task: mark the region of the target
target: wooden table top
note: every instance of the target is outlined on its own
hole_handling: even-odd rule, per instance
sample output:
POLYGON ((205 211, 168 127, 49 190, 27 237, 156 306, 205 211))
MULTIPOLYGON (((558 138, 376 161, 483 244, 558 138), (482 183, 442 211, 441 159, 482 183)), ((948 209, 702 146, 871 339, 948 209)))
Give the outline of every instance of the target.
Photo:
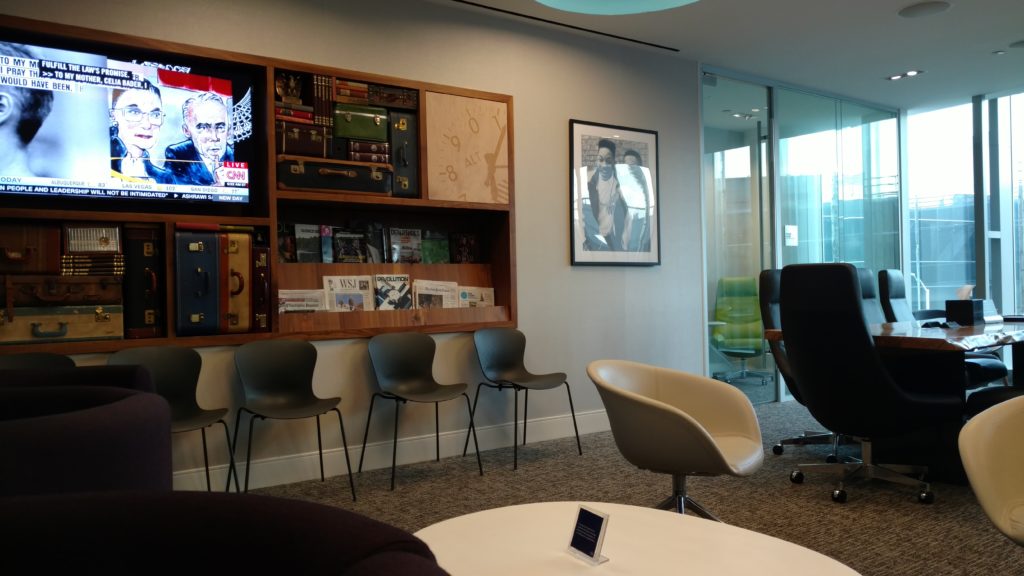
MULTIPOLYGON (((1007 322, 945 327, 922 327, 925 321, 873 324, 869 328, 877 346, 891 348, 964 351, 993 346, 1008 345, 1024 342, 1024 322, 1007 322)), ((770 341, 783 341, 782 331, 777 329, 765 330, 765 338, 770 341)))

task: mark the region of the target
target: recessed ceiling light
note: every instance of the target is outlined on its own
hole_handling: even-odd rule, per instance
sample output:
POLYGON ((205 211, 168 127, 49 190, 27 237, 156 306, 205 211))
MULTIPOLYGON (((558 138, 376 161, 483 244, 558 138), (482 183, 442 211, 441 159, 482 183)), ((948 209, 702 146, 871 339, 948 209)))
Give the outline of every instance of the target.
POLYGON ((887 79, 893 81, 900 80, 904 78, 908 78, 923 74, 923 70, 909 70, 903 73, 894 75, 887 76, 887 79))
POLYGON ((994 55, 1004 55, 1008 52, 1005 50, 1003 50, 999 49, 1001 50, 996 50, 991 53, 994 55))
POLYGON ((571 12, 596 15, 621 15, 660 11, 687 5, 697 2, 699 0, 605 0, 598 2, 587 0, 535 0, 539 3, 555 9, 571 12))
POLYGON ((951 7, 951 3, 944 1, 926 1, 906 6, 897 13, 904 18, 912 18, 925 17, 941 13, 947 10, 951 7))

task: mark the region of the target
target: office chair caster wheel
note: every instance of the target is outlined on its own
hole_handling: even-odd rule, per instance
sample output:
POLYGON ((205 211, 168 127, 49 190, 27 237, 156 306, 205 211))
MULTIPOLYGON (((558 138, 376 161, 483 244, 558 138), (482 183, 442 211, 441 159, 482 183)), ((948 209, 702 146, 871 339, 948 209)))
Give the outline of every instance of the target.
POLYGON ((845 503, 847 500, 847 492, 842 489, 836 489, 832 491, 831 496, 832 501, 838 503, 845 503))
POLYGON ((782 444, 777 444, 772 447, 772 451, 774 455, 782 455, 784 451, 784 448, 782 444))
POLYGON ((802 484, 804 480, 804 474, 801 470, 796 470, 791 472, 790 477, 791 482, 797 484, 802 484))
POLYGON ((919 492, 918 497, 918 502, 924 504, 930 504, 934 503, 935 498, 934 493, 929 490, 919 492))
POLYGON ((826 457, 825 462, 830 464, 837 463, 839 462, 838 457, 834 454, 830 454, 826 457))

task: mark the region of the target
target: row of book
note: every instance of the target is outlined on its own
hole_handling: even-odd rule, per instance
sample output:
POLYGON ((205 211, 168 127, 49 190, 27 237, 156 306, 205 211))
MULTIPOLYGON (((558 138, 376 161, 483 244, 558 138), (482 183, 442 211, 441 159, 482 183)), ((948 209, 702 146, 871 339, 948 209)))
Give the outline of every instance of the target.
POLYGON ((408 274, 376 274, 372 275, 353 275, 323 276, 323 289, 297 290, 279 290, 279 311, 283 313, 329 311, 343 312, 385 310, 483 307, 494 305, 494 287, 460 286, 455 282, 420 279, 412 280, 408 274))
POLYGON ((480 247, 476 233, 448 232, 427 229, 372 226, 358 228, 313 224, 299 224, 281 223, 278 230, 279 262, 297 262, 322 263, 480 263, 480 247))

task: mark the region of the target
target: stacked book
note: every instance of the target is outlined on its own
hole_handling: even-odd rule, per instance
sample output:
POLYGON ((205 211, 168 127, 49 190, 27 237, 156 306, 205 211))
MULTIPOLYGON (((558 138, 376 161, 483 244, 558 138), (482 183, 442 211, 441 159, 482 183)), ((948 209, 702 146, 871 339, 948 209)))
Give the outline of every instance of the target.
POLYGON ((61 265, 60 272, 62 276, 78 276, 82 275, 95 276, 123 276, 125 270, 124 255, 120 253, 110 253, 108 254, 65 254, 61 256, 61 265))

